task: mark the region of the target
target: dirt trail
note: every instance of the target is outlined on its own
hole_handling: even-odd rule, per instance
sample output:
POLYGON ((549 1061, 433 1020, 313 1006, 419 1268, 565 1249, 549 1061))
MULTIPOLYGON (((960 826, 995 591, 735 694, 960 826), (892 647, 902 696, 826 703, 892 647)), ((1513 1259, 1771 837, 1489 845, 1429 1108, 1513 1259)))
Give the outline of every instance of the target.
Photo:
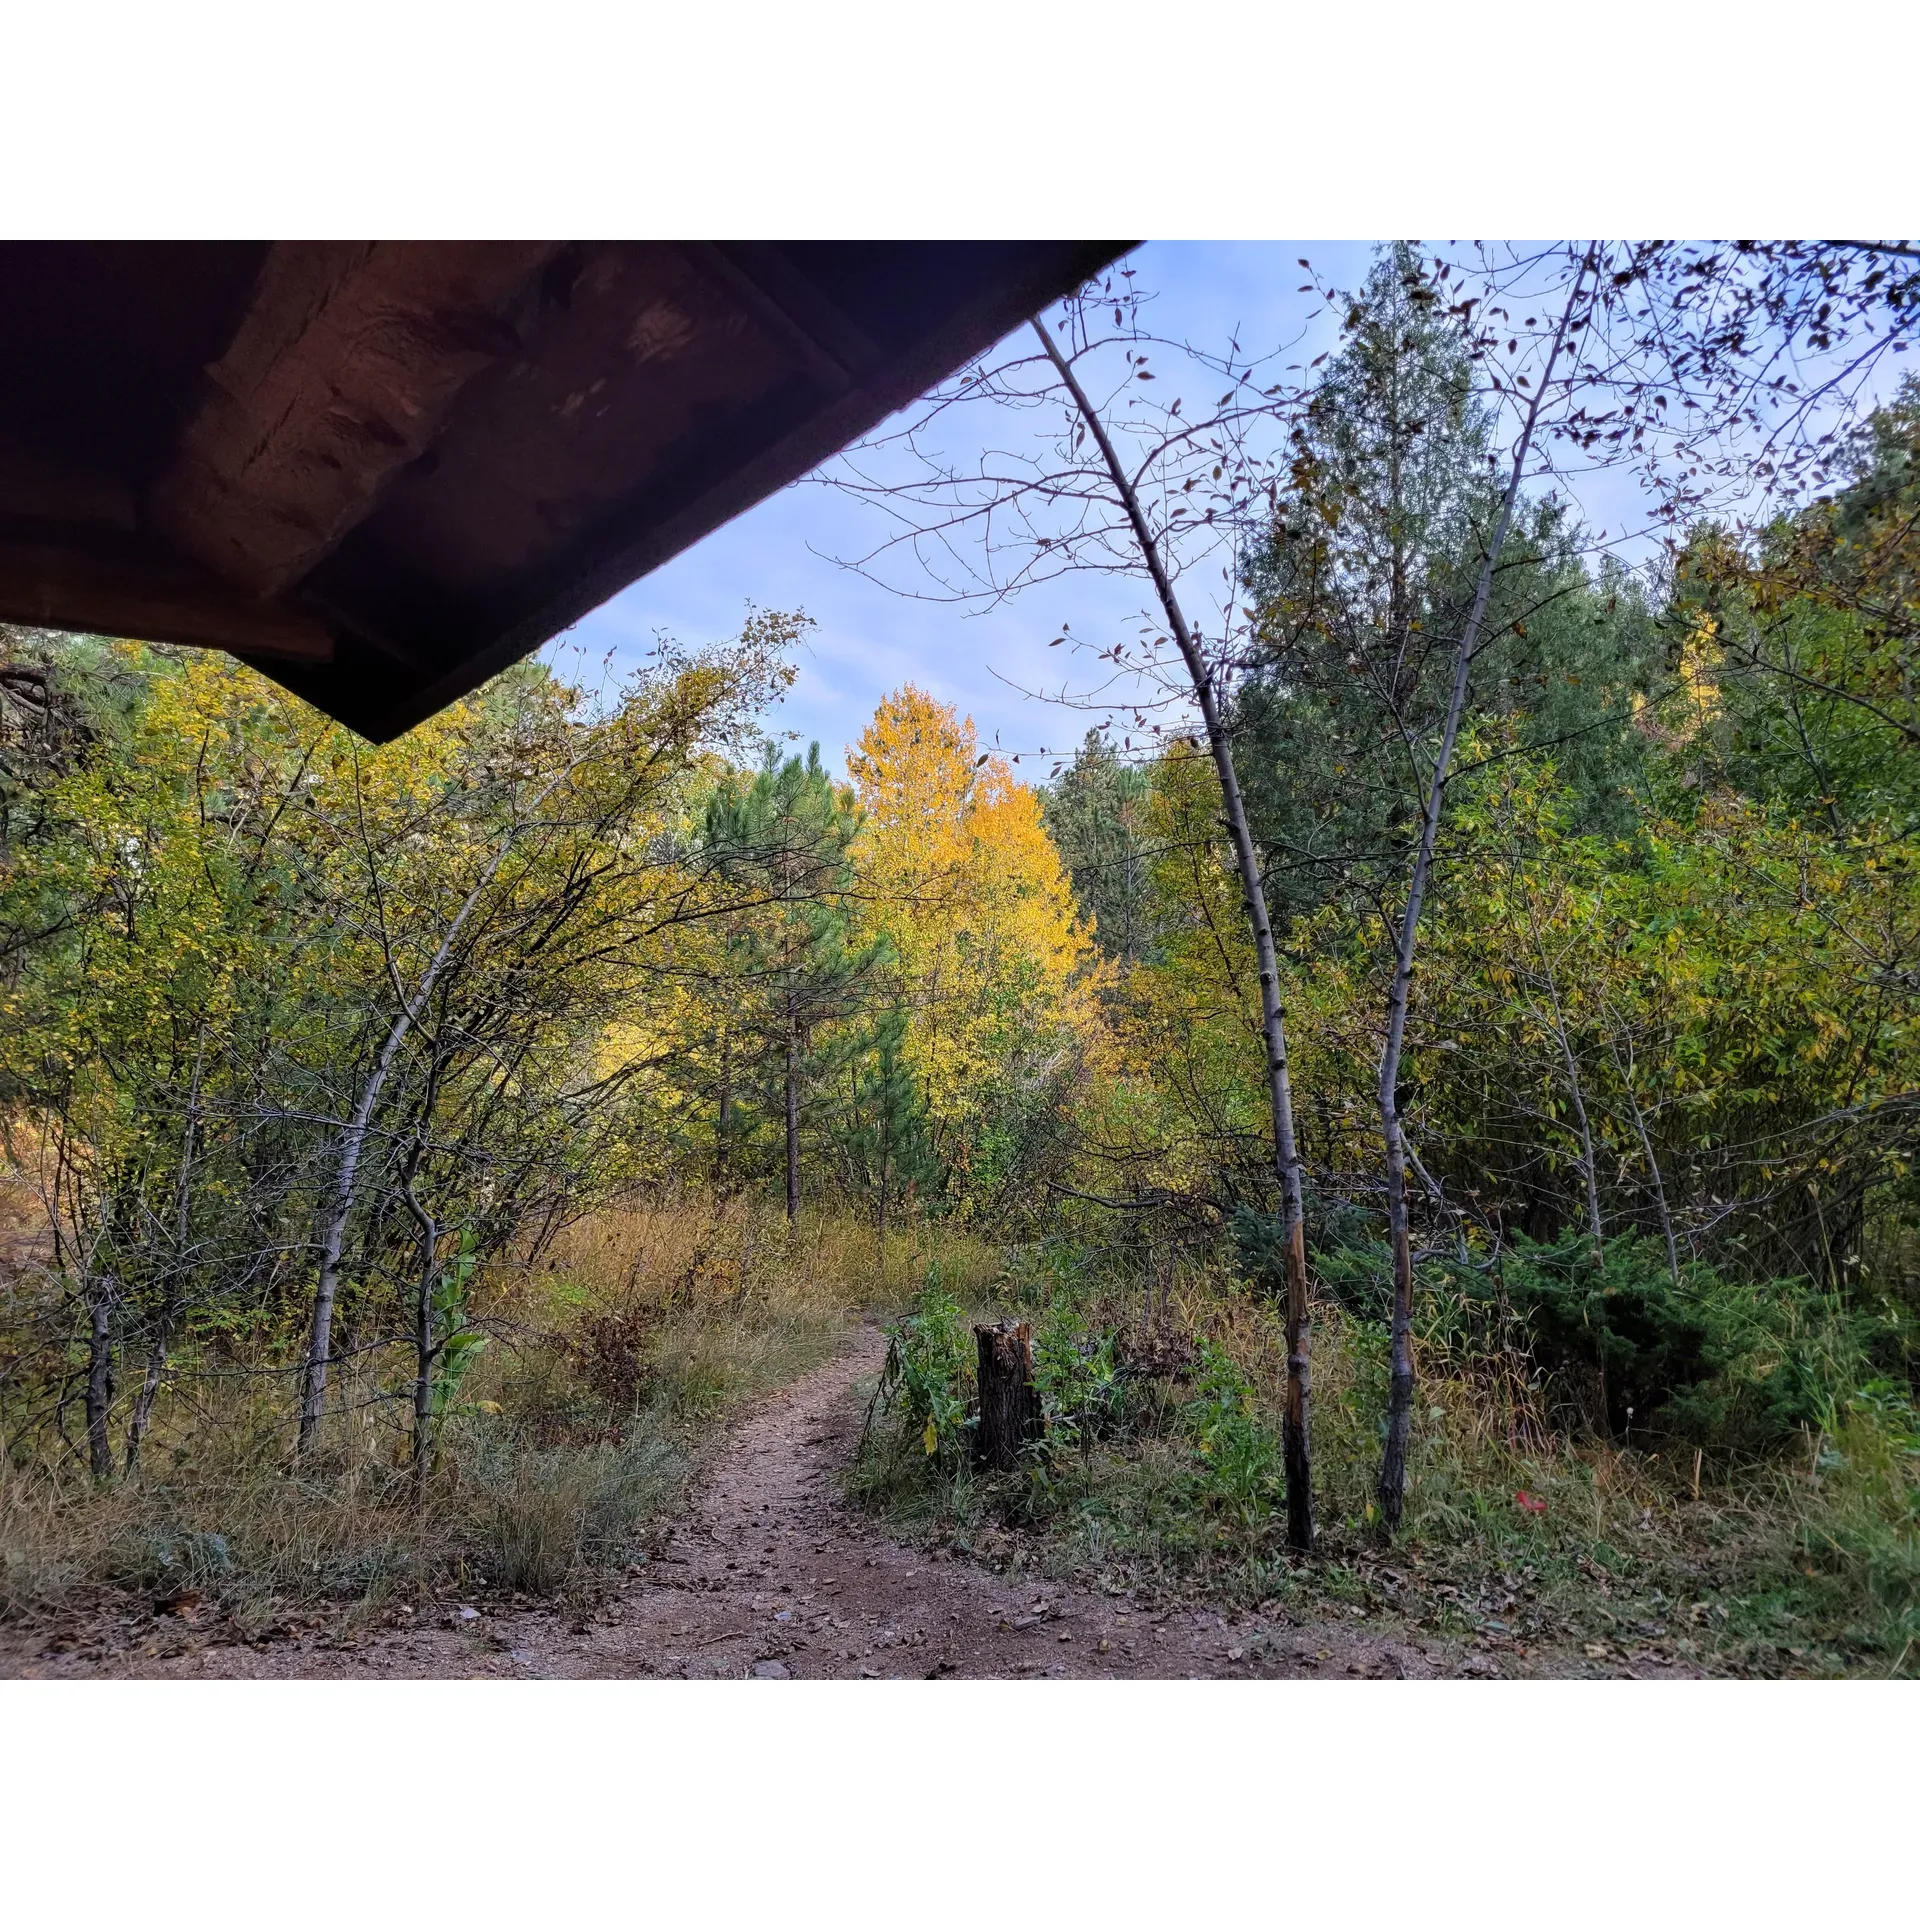
POLYGON ((1495 1663, 1466 1649, 1266 1617, 1238 1619, 1208 1608, 1142 1609, 1122 1598, 1038 1579, 1003 1579, 976 1565, 893 1543, 847 1505, 838 1484, 857 1442, 862 1407, 855 1388, 876 1374, 884 1353, 879 1333, 867 1328, 840 1357, 789 1387, 741 1425, 656 1558, 635 1567, 591 1619, 570 1621, 558 1609, 470 1595, 414 1625, 259 1646, 194 1644, 189 1634, 81 1651, 0 1643, 0 1672, 49 1677, 65 1675, 269 1678, 978 1677, 1414 1677, 1495 1672, 1495 1663))

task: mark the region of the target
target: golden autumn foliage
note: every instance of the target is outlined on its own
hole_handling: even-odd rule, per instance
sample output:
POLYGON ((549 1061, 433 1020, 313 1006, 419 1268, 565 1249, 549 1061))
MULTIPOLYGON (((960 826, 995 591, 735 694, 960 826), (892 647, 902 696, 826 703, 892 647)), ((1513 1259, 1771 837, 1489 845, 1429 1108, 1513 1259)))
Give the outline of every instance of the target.
POLYGON ((866 824, 854 847, 864 933, 886 935, 894 951, 898 991, 911 1012, 906 1046, 942 1150, 961 1168, 970 1163, 973 1127, 983 1118, 988 1083, 1039 1084, 1097 1047, 1099 967, 1090 929, 1077 918, 1072 890, 1031 789, 1016 781, 1004 759, 979 753, 973 722, 911 684, 884 699, 848 760, 866 824))

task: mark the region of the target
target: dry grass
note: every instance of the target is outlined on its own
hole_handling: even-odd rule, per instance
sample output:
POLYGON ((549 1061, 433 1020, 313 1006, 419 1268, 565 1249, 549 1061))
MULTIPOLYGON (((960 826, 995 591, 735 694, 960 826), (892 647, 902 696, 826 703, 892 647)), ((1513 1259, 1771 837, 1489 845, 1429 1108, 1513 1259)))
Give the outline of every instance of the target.
MULTIPOLYGON (((193 1380, 194 1355, 184 1355, 180 1384, 166 1397, 137 1478, 99 1489, 67 1459, 49 1456, 0 1467, 0 1617, 45 1619, 88 1606, 174 1604, 190 1591, 215 1599, 240 1630, 306 1606, 374 1610, 420 1596, 491 1586, 552 1595, 632 1552, 650 1523, 674 1504, 728 1416, 829 1357, 857 1313, 888 1304, 926 1258, 924 1235, 890 1235, 884 1268, 871 1226, 820 1216, 790 1230, 781 1214, 736 1201, 621 1209, 576 1224, 539 1263, 490 1273, 477 1306, 494 1339, 468 1377, 430 1482, 417 1492, 409 1473, 405 1404, 394 1379, 370 1367, 339 1369, 338 1399, 315 1457, 290 1472, 291 1403, 282 1379, 193 1380)), ((994 1256, 969 1242, 963 1257, 984 1274, 994 1256)))
POLYGON ((122 1596, 173 1605, 190 1593, 219 1596, 243 1626, 268 1617, 277 1606, 346 1598, 378 1604, 433 1577, 453 1556, 427 1551, 435 1528, 445 1529, 450 1506, 464 1507, 465 1476, 447 1475, 416 1503, 407 1477, 379 1458, 347 1458, 338 1446, 297 1477, 285 1471, 283 1446, 270 1454, 226 1442, 229 1430, 217 1426, 198 1457, 165 1473, 96 1488, 83 1474, 43 1463, 6 1469, 0 1480, 0 1613, 13 1618, 41 1616, 122 1596))

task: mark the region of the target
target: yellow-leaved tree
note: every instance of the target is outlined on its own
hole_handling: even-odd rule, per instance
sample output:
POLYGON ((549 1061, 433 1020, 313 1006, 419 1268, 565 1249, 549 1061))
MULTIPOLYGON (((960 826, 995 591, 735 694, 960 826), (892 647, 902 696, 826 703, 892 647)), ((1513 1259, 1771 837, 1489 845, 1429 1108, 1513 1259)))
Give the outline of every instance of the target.
POLYGON ((973 722, 910 684, 883 699, 848 760, 865 821, 854 848, 864 938, 884 934, 892 949, 895 991, 908 1013, 906 1060, 924 1094, 934 1147, 959 1178, 961 1200, 991 1197, 1054 1138, 1061 1094, 1102 1055, 1098 957, 1089 929, 1077 918, 1070 881, 1043 823, 1038 798, 999 757, 980 753, 973 722))

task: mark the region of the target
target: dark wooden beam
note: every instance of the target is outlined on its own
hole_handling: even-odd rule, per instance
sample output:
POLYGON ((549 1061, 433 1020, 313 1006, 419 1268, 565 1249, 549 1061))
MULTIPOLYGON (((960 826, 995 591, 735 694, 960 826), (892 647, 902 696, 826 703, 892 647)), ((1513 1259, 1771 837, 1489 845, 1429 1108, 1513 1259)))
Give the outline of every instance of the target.
POLYGON ((207 372, 206 392, 151 500, 152 525, 168 542, 248 593, 272 596, 299 579, 373 509, 383 484, 425 451, 462 389, 477 372, 518 351, 520 340, 505 310, 560 248, 554 242, 287 243, 275 245, 232 343, 207 372))
MULTIPOLYGON (((898 355, 862 365, 860 381, 829 398, 797 427, 743 452, 714 446, 716 478, 679 477, 683 484, 637 495, 615 517, 597 553, 582 556, 559 581, 550 582, 528 611, 459 648, 460 665, 394 701, 376 726, 352 722, 377 743, 395 737, 523 657, 619 591, 752 505, 801 477, 999 340, 1027 317, 1096 273, 1125 249, 1121 242, 1066 242, 960 308, 898 355)), ((827 303, 816 294, 808 309, 809 333, 865 360, 863 348, 826 324, 827 303)), ((745 249, 721 248, 744 270, 745 249)))
POLYGON ((388 739, 529 651, 620 588, 826 458, 1115 256, 1120 243, 1008 241, 941 243, 735 242, 226 243, 0 250, 0 620, 227 649, 374 739, 388 739))
POLYGON ((22 625, 224 649, 250 661, 328 665, 335 659, 334 639, 325 627, 308 615, 245 595, 196 564, 131 540, 55 536, 30 526, 0 529, 0 620, 22 625))
POLYGON ((48 526, 75 526, 87 529, 111 529, 130 536, 138 527, 138 505, 135 487, 121 475, 105 472, 64 454, 26 446, 8 438, 0 438, 0 522, 38 522, 48 526))
POLYGON ((747 311, 795 350, 810 375, 825 392, 839 394, 883 365, 884 352, 794 268, 777 247, 762 242, 687 242, 680 249, 731 294, 747 311))

